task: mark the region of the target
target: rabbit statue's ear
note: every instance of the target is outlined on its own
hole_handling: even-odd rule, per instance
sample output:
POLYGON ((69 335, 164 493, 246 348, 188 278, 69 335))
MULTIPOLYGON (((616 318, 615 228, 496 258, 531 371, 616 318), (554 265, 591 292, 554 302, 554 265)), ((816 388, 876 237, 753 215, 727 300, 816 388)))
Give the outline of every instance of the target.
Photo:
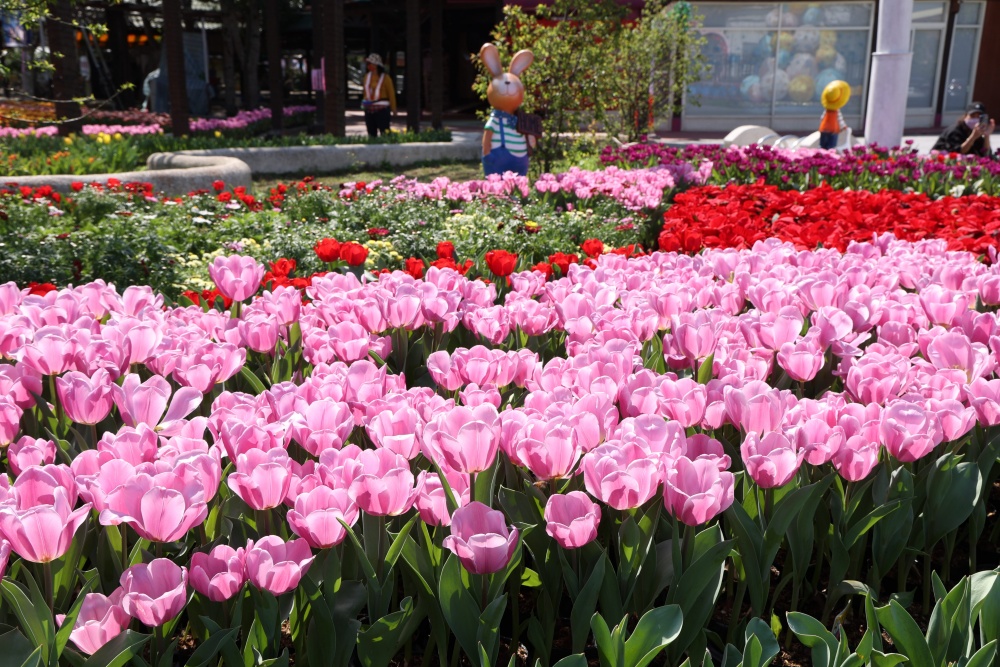
POLYGON ((529 67, 532 63, 534 58, 533 53, 529 50, 525 49, 517 52, 513 57, 508 71, 512 74, 519 75, 529 67))
POLYGON ((501 65, 499 53, 497 47, 491 43, 485 43, 481 48, 479 56, 493 77, 497 77, 503 73, 503 69, 501 65))

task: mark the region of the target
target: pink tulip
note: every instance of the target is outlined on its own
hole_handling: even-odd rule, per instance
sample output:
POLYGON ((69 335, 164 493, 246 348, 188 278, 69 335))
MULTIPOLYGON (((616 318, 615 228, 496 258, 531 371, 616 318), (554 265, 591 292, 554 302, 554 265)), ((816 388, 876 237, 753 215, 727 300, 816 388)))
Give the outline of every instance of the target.
MULTIPOLYGON (((446 495, 438 474, 426 471, 421 471, 417 479, 417 494, 414 504, 423 522, 431 526, 450 526, 452 518, 448 508, 446 495)), ((455 500, 458 506, 464 506, 470 502, 470 480, 469 475, 448 471, 445 474, 455 500)))
POLYGON ((39 375, 58 375, 69 370, 77 369, 76 358, 79 348, 78 344, 69 332, 62 327, 52 326, 44 326, 34 331, 34 340, 21 349, 21 361, 39 375))
POLYGON ((356 460, 357 469, 355 478, 350 484, 350 493, 355 499, 358 506, 368 514, 376 516, 397 516, 409 510, 416 498, 415 479, 409 466, 407 459, 387 449, 361 451, 356 460))
POLYGON ((208 269, 210 277, 224 296, 236 302, 243 302, 258 291, 265 272, 265 267, 257 262, 254 258, 237 255, 232 255, 227 257, 217 256, 208 269))
POLYGON ((282 449, 274 449, 267 451, 252 449, 236 457, 236 470, 227 477, 227 485, 248 505, 255 510, 270 509, 281 505, 288 492, 291 476, 288 453, 282 449))
POLYGON ((728 387, 723 388, 723 401, 730 420, 746 433, 761 434, 778 429, 783 419, 785 408, 785 402, 780 391, 771 387, 764 382, 755 380, 746 383, 742 388, 728 387))
POLYGON ((686 359, 692 362, 703 360, 715 352, 718 336, 718 326, 712 315, 707 311, 702 310, 694 313, 680 313, 674 318, 672 330, 672 342, 686 359))
POLYGON ((11 544, 5 540, 0 540, 0 579, 2 579, 6 572, 7 567, 12 548, 11 544))
POLYGON ((489 469, 494 463, 499 447, 500 423, 496 408, 490 404, 484 404, 474 408, 458 407, 438 415, 425 426, 423 437, 423 443, 426 455, 446 467, 466 474, 482 472, 489 469))
POLYGON ((965 335, 956 331, 953 331, 934 336, 926 347, 926 355, 929 361, 938 369, 960 369, 966 374, 965 382, 971 382, 992 373, 995 363, 989 349, 981 343, 971 343, 965 335))
POLYGON ((814 379, 824 364, 824 351, 817 336, 808 336, 795 342, 787 342, 782 345, 777 354, 777 361, 780 367, 787 372, 791 379, 798 382, 806 382, 814 379))
POLYGON ((58 465, 32 466, 27 468, 19 474, 11 489, 11 495, 14 500, 14 506, 18 509, 23 510, 42 505, 54 505, 58 496, 62 494, 67 502, 71 506, 75 505, 78 495, 78 491, 72 470, 63 464, 58 465))
POLYGON ((716 463, 709 459, 697 459, 693 461, 682 455, 676 460, 673 467, 667 470, 664 482, 664 504, 678 520, 686 525, 695 526, 708 522, 731 505, 734 500, 734 475, 725 471, 720 471, 716 463))
POLYGON ((266 315, 258 315, 254 317, 247 316, 239 322, 238 328, 242 341, 254 352, 270 354, 275 351, 280 332, 280 325, 276 320, 266 315))
POLYGON ((113 407, 112 384, 111 379, 106 370, 100 368, 90 377, 78 371, 70 371, 56 379, 56 387, 60 403, 69 418, 76 423, 89 425, 96 424, 104 419, 113 407))
MULTIPOLYGON (((0 365, 0 395, 11 401, 22 410, 30 408, 35 405, 34 395, 42 395, 42 385, 41 376, 34 370, 21 362, 0 365)), ((0 348, 0 357, 5 353, 0 348)))
POLYGON ((354 428, 354 420, 352 412, 347 403, 326 399, 321 399, 310 404, 293 417, 292 435, 311 455, 318 457, 325 449, 340 449, 354 428))
POLYGON ((21 408, 7 397, 0 397, 0 447, 6 446, 13 442, 20 429, 20 420, 23 413, 21 408))
POLYGON ((886 407, 882 414, 879 430, 879 439, 889 452, 900 462, 913 462, 931 453, 937 445, 943 442, 944 434, 940 421, 935 414, 926 410, 921 405, 898 399, 886 407))
POLYGON ((572 549, 581 547, 596 539, 598 526, 601 518, 600 506, 582 492, 574 491, 566 494, 554 494, 549 497, 544 512, 547 533, 564 549, 572 549))
POLYGON ((741 446, 741 453, 747 472, 761 488, 775 488, 787 484, 797 472, 805 456, 806 452, 797 449, 796 445, 780 432, 770 432, 762 438, 755 433, 749 433, 741 446))
POLYGON ((0 533, 9 541, 13 551, 26 560, 38 563, 47 563, 63 556, 70 547, 77 529, 87 519, 91 507, 88 503, 74 511, 67 499, 66 492, 62 489, 56 489, 53 505, 39 505, 25 509, 8 506, 0 508, 0 533))
POLYGON ((124 378, 121 386, 111 385, 114 401, 126 425, 134 427, 141 423, 155 428, 163 422, 161 429, 187 416, 201 403, 202 393, 190 387, 182 387, 171 397, 171 388, 169 382, 163 377, 155 375, 142 383, 138 374, 128 374, 124 378), (168 399, 170 404, 167 410, 168 399))
POLYGON ((659 383, 660 405, 663 414, 676 421, 686 429, 700 423, 704 417, 707 400, 707 392, 705 386, 689 378, 683 378, 676 380, 665 379, 659 383))
POLYGON ((983 378, 978 378, 964 388, 965 393, 971 407, 975 409, 980 424, 984 426, 992 426, 1000 424, 1000 380, 987 380, 983 378))
POLYGON ((423 421, 417 411, 409 407, 404 406, 391 410, 383 410, 373 417, 366 426, 366 430, 370 438, 376 447, 387 449, 411 461, 420 453, 421 437, 423 429, 423 421))
POLYGON ((880 447, 878 442, 874 438, 860 437, 851 437, 836 451, 831 460, 838 473, 845 479, 852 482, 857 482, 867 478, 878 462, 880 447))
POLYGON ((143 538, 151 541, 164 543, 177 541, 183 538, 191 528, 204 522, 208 512, 203 488, 196 480, 185 480, 171 471, 154 476, 139 474, 109 493, 105 498, 106 508, 101 513, 99 519, 102 525, 128 524, 143 538))
POLYGON ((593 450, 583 457, 581 464, 583 470, 586 489, 593 496, 617 510, 633 509, 647 502, 658 490, 661 480, 660 466, 636 445, 624 443, 620 441, 609 441, 593 450))
POLYGON ((191 586, 200 594, 215 602, 221 602, 231 598, 241 591, 247 579, 244 548, 236 549, 224 544, 219 544, 209 552, 195 552, 191 558, 189 576, 191 586))
POLYGON ((578 445, 575 433, 568 419, 556 418, 548 421, 531 420, 523 427, 517 438, 516 451, 517 459, 540 480, 562 479, 571 475, 582 452, 578 445))
POLYGON ((459 559, 466 571, 473 574, 490 574, 502 570, 510 561, 517 547, 519 534, 517 528, 508 527, 503 513, 492 509, 481 503, 474 501, 469 504, 456 510, 452 518, 451 534, 444 539, 443 546, 453 552, 459 559))
MULTIPOLYGON (((128 627, 131 618, 122 606, 123 588, 118 588, 109 597, 99 593, 90 593, 85 596, 70 637, 74 645, 84 654, 91 655, 128 627)), ((56 623, 60 626, 64 623, 65 615, 56 615, 56 623)))
POLYGON ((314 558, 306 539, 293 540, 286 543, 274 535, 248 542, 245 559, 248 578, 255 587, 276 595, 281 595, 296 588, 302 577, 308 570, 314 558))
POLYGON ((23 436, 18 440, 10 444, 8 451, 8 461, 11 472, 16 476, 20 475, 24 470, 32 466, 40 466, 54 463, 56 452, 56 444, 50 440, 37 439, 30 436, 23 436))
POLYGON ((186 605, 187 594, 188 572, 186 568, 179 566, 169 559, 157 558, 148 563, 136 564, 127 569, 121 576, 120 582, 123 590, 122 605, 127 614, 151 627, 159 626, 177 617, 186 605))
POLYGON ((299 494, 294 503, 294 508, 288 512, 286 518, 293 533, 304 539, 311 547, 319 549, 329 548, 341 543, 347 534, 346 530, 340 520, 352 526, 356 523, 359 515, 358 506, 346 489, 333 489, 323 486, 318 486, 310 491, 299 494))

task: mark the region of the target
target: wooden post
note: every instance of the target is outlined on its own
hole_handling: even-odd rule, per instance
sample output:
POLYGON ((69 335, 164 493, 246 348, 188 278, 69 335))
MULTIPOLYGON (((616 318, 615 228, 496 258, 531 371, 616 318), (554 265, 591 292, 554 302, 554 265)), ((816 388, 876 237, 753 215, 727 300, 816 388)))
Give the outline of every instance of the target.
POLYGON ((52 75, 52 90, 55 101, 55 113, 58 120, 75 119, 71 122, 59 124, 60 134, 66 134, 75 131, 80 123, 81 107, 75 99, 82 96, 83 91, 79 60, 76 45, 76 31, 73 25, 73 7, 70 0, 58 0, 50 5, 52 15, 46 22, 46 31, 54 69, 52 75))
POLYGON ((180 0, 163 0, 163 41, 166 52, 172 133, 176 136, 186 135, 190 132, 189 121, 188 100, 186 86, 185 60, 183 50, 183 39, 180 0))
POLYGON ((270 96, 271 124, 274 129, 279 129, 283 127, 283 79, 280 34, 280 21, 279 0, 265 0, 264 10, 265 14, 266 47, 267 51, 270 96))
POLYGON ((422 62, 420 43, 420 0, 406 0, 406 52, 405 89, 407 104, 407 129, 413 132, 419 132, 421 108, 420 92, 422 84, 421 70, 422 62))
POLYGON ((441 129, 443 125, 444 88, 443 55, 443 0, 430 0, 431 22, 430 35, 431 59, 430 100, 432 128, 441 129))
POLYGON ((344 136, 346 129, 346 88, 345 83, 346 69, 344 39, 344 0, 324 0, 325 4, 322 14, 324 28, 323 45, 325 60, 325 81, 324 128, 326 132, 338 136, 344 136))

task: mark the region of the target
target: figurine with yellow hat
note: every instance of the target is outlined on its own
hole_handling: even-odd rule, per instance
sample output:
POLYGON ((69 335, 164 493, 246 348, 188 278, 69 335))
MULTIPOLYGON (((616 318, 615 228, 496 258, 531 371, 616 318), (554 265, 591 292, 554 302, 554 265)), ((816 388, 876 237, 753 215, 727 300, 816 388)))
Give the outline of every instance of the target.
POLYGON ((838 135, 847 127, 841 111, 850 99, 851 91, 850 85, 846 82, 841 80, 836 80, 829 83, 823 90, 821 94, 821 103, 825 110, 820 123, 820 147, 824 149, 836 149, 838 135))

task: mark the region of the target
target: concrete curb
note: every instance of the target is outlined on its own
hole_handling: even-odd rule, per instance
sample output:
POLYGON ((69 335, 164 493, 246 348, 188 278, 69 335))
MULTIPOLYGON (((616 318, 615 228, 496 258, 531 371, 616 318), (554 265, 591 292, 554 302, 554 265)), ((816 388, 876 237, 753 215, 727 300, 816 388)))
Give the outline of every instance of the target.
POLYGON ((481 156, 481 134, 477 132, 454 132, 452 142, 438 142, 395 144, 365 144, 196 150, 152 154, 147 160, 147 170, 107 174, 26 176, 0 180, 0 185, 14 183, 20 186, 36 187, 49 184, 57 192, 69 192, 73 182, 106 184, 111 177, 122 182, 151 182, 154 191, 174 196, 202 189, 211 189, 213 181, 222 180, 229 187, 241 186, 251 187, 253 175, 272 175, 310 173, 321 174, 363 167, 375 167, 385 164, 403 166, 424 162, 451 160, 478 160, 481 156))
POLYGON ((244 162, 230 157, 218 156, 194 156, 169 153, 156 153, 147 158, 147 170, 106 174, 80 175, 52 175, 13 177, 1 182, 33 187, 49 185, 58 192, 69 192, 73 182, 106 184, 112 177, 123 183, 132 182, 148 182, 152 184, 154 192, 161 192, 169 196, 181 195, 199 189, 210 189, 213 181, 222 180, 229 186, 243 185, 248 187, 252 186, 252 172, 244 162))
POLYGON ((376 167, 383 164, 403 166, 424 162, 451 160, 478 160, 481 156, 481 133, 454 132, 452 142, 438 142, 395 144, 355 144, 312 146, 215 149, 183 151, 174 154, 179 156, 236 158, 247 164, 254 175, 309 174, 319 174, 350 170, 359 167, 376 167))

